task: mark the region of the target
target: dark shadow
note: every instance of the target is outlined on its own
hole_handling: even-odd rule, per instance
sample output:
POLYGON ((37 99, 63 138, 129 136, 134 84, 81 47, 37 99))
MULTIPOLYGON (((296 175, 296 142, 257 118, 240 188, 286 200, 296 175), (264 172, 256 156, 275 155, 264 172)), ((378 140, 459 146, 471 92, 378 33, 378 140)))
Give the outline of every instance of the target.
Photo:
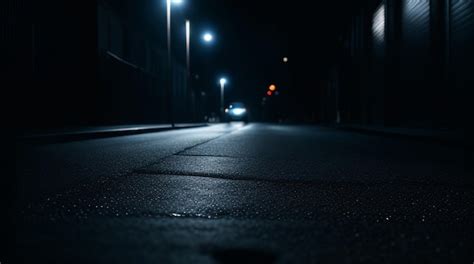
POLYGON ((218 263, 224 263, 228 264, 237 263, 247 263, 245 264, 253 263, 264 264, 271 263, 275 263, 277 259, 275 255, 270 252, 260 250, 252 249, 222 249, 220 250, 216 250, 211 253, 213 257, 217 260, 218 263))

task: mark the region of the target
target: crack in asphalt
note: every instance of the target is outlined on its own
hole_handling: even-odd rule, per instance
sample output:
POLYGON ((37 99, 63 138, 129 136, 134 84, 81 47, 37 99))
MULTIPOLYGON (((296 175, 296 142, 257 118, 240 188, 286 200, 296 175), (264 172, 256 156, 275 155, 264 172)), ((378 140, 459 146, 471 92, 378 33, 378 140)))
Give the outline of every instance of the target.
MULTIPOLYGON (((242 129, 244 127, 241 127, 234 130, 228 132, 224 132, 220 135, 216 137, 202 142, 192 146, 185 148, 182 150, 172 154, 163 157, 157 160, 157 161, 146 165, 131 171, 131 172, 127 174, 139 173, 143 170, 155 164, 158 164, 164 160, 170 157, 175 156, 200 156, 198 155, 191 155, 185 154, 185 152, 192 149, 218 139, 224 136, 229 135, 242 129)), ((208 155, 204 155, 202 156, 206 156, 208 155)), ((231 158, 233 157, 229 157, 227 158, 231 158)), ((218 157, 220 156, 215 156, 218 157)))
POLYGON ((238 159, 239 157, 224 155, 217 155, 199 154, 174 154, 173 156, 191 157, 210 157, 225 158, 234 159, 238 159))
POLYGON ((266 183, 289 184, 295 185, 308 184, 313 185, 316 187, 344 187, 344 186, 373 188, 378 187, 392 185, 433 188, 444 188, 460 190, 470 191, 474 188, 474 184, 465 184, 429 183, 421 181, 396 180, 390 181, 358 181, 342 180, 338 181, 314 179, 310 180, 306 179, 265 179, 248 176, 236 176, 213 173, 204 173, 184 171, 154 171, 143 169, 136 172, 128 176, 139 175, 164 176, 180 176, 200 178, 208 178, 226 181, 236 181, 260 183, 266 183))

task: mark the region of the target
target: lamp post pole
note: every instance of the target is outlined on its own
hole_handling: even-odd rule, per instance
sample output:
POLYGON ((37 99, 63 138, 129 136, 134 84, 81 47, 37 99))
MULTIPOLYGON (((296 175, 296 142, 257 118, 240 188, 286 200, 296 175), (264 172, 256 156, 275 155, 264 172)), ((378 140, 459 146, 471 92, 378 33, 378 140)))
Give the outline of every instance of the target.
POLYGON ((225 116, 224 109, 224 97, 225 85, 227 82, 228 81, 224 78, 221 78, 220 81, 220 86, 221 90, 220 97, 220 107, 221 117, 223 121, 224 119, 224 114, 225 116))
POLYGON ((174 117, 174 109, 173 98, 174 100, 173 91, 173 71, 172 67, 171 34, 171 8, 172 0, 167 0, 167 48, 168 70, 167 78, 168 102, 168 118, 173 128, 175 126, 174 117))
POLYGON ((197 110, 196 105, 196 100, 195 98, 196 96, 192 87, 191 68, 190 56, 191 34, 191 25, 190 20, 186 20, 186 56, 187 78, 187 91, 191 98, 191 105, 192 117, 193 121, 196 121, 197 110))

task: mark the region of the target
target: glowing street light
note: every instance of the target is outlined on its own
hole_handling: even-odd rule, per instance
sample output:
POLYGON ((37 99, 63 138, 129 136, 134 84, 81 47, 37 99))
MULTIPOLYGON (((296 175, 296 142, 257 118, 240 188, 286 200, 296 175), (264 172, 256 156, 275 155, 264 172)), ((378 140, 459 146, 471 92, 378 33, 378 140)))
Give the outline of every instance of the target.
POLYGON ((214 38, 214 36, 210 33, 205 33, 203 36, 203 40, 208 43, 212 42, 214 38))
POLYGON ((185 23, 186 33, 186 61, 188 74, 190 77, 191 72, 190 71, 190 43, 191 31, 191 27, 190 20, 186 20, 185 23))
POLYGON ((227 83, 227 79, 223 78, 221 78, 220 81, 221 86, 223 86, 227 83))
POLYGON ((276 85, 273 84, 269 86, 269 90, 272 92, 276 91, 277 88, 276 85))
POLYGON ((284 57, 283 60, 284 63, 288 63, 289 60, 288 57, 284 57))
POLYGON ((227 79, 225 78, 221 78, 219 82, 220 83, 221 91, 220 105, 221 105, 221 116, 223 119, 225 115, 224 111, 224 90, 225 86, 227 83, 227 79))
MULTIPOLYGON (((191 100, 193 107, 192 105, 193 109, 195 105, 195 94, 191 86, 191 36, 191 21, 187 18, 185 22, 186 34, 186 54, 187 76, 188 80, 187 82, 188 90, 190 91, 191 95, 191 100)), ((205 32, 202 36, 203 41, 207 43, 211 43, 214 39, 214 35, 213 34, 209 32, 205 32)), ((174 0, 174 3, 180 4, 184 0, 174 0)), ((198 79, 198 75, 196 75, 196 79, 198 79)))

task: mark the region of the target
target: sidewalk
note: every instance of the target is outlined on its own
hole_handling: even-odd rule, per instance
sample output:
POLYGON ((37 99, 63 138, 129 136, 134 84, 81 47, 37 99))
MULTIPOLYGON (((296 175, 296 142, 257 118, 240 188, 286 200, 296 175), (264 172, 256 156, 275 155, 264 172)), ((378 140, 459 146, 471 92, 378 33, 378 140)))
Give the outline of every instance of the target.
POLYGON ((173 128, 171 124, 147 125, 132 125, 110 126, 86 127, 67 129, 52 130, 46 131, 25 133, 17 138, 19 141, 37 143, 55 143, 69 141, 73 141, 90 139, 131 135, 132 135, 164 131, 176 129, 181 129, 202 127, 209 125, 206 123, 183 123, 179 124, 175 124, 173 128))
POLYGON ((371 134, 401 138, 421 140, 452 144, 457 145, 464 144, 465 135, 464 135, 463 131, 457 131, 437 129, 426 129, 410 128, 388 127, 367 125, 347 124, 341 124, 334 126, 338 129, 371 134))

